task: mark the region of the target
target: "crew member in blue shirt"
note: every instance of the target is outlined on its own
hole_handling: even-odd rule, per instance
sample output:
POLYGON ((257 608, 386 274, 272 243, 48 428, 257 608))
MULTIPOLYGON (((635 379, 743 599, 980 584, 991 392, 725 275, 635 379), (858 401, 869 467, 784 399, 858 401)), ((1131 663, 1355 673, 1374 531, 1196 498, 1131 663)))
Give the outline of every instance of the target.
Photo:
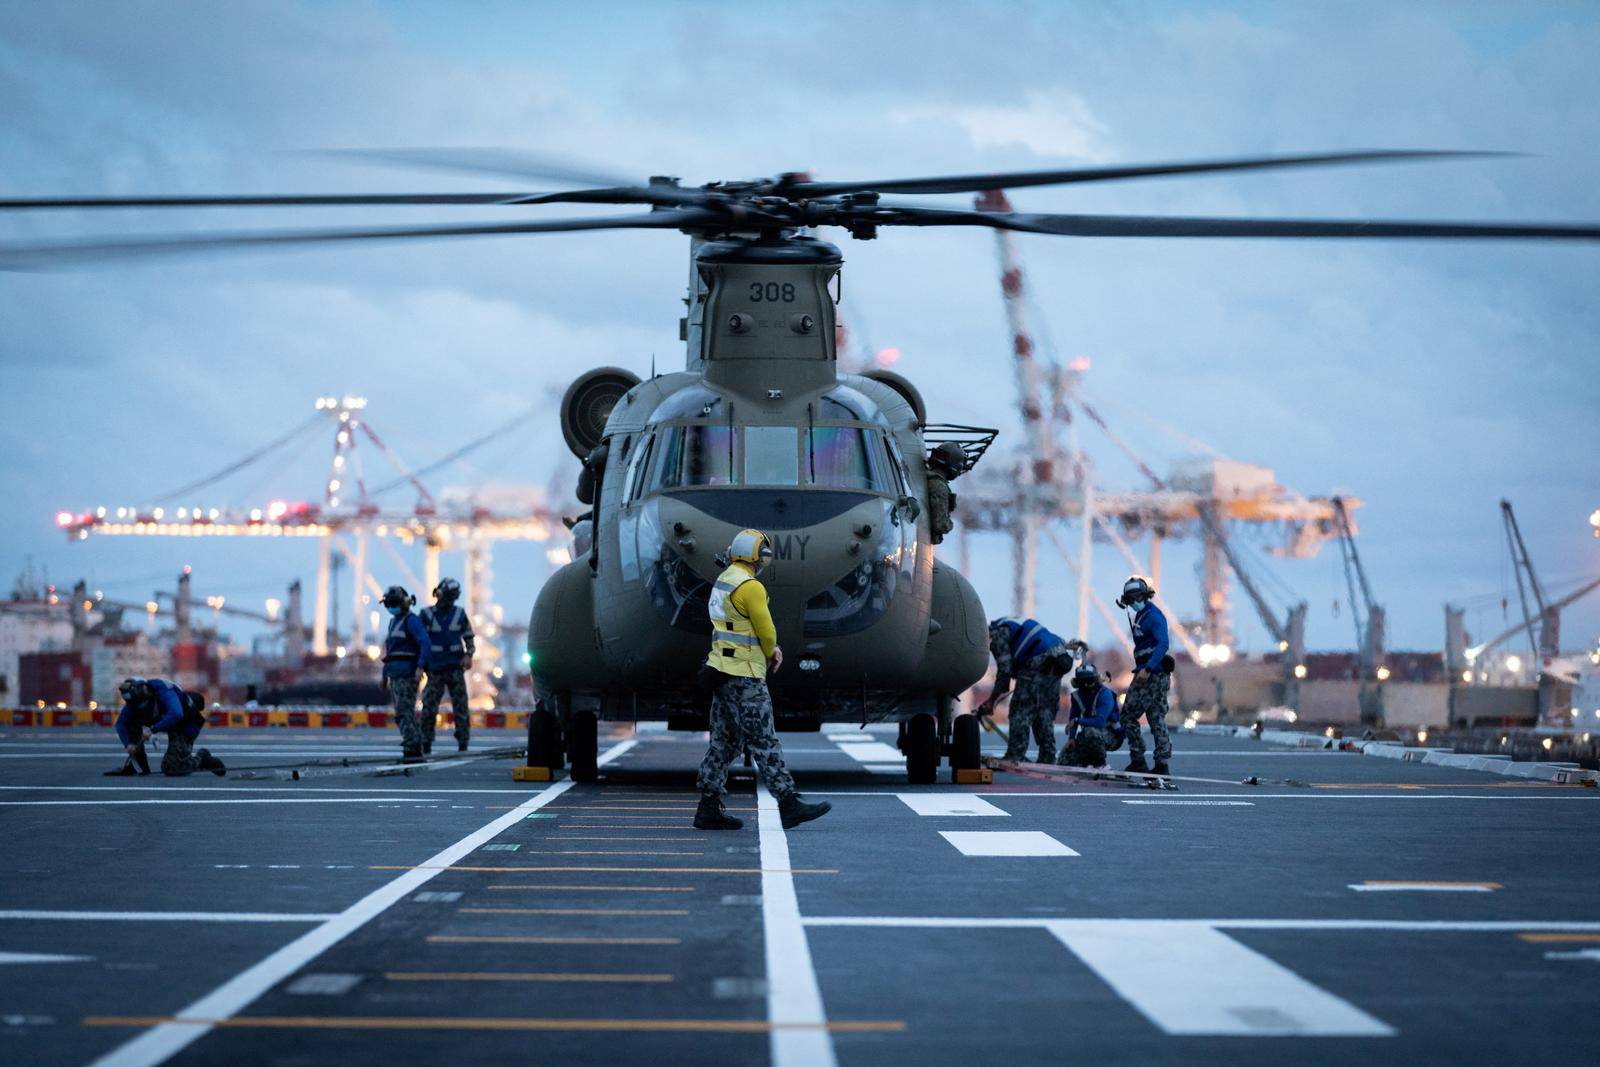
POLYGON ((1132 574, 1125 583, 1117 604, 1127 610, 1134 644, 1135 671, 1123 704, 1121 720, 1126 733, 1131 758, 1127 770, 1131 772, 1153 773, 1145 758, 1145 745, 1139 724, 1141 716, 1147 721, 1154 739, 1154 774, 1168 775, 1172 746, 1165 720, 1173 661, 1169 653, 1169 635, 1167 617, 1153 602, 1155 591, 1147 578, 1132 574))
POLYGON ((991 715, 998 700, 1016 683, 1009 707, 1008 744, 1005 759, 1013 761, 1026 761, 1030 731, 1038 746, 1038 763, 1055 763, 1056 751, 1052 724, 1059 709, 1061 679, 1073 669, 1072 649, 1085 647, 1081 641, 1064 641, 1036 620, 1003 617, 989 623, 990 649, 996 664, 996 675, 990 695, 975 711, 980 716, 991 715))
POLYGON ((122 769, 107 773, 115 775, 150 774, 150 766, 144 744, 157 733, 166 735, 166 745, 161 764, 163 775, 186 776, 202 768, 221 776, 225 774, 224 764, 203 748, 196 750, 194 744, 205 724, 203 713, 205 702, 203 694, 187 693, 170 681, 129 677, 118 687, 123 704, 115 724, 116 733, 129 758, 122 769))
POLYGON ((1103 679, 1095 665, 1086 661, 1076 669, 1072 676, 1067 733, 1059 762, 1063 766, 1099 768, 1107 764, 1107 751, 1120 745, 1122 730, 1115 695, 1103 679))
POLYGON ((395 717, 402 739, 404 762, 421 762, 424 758, 422 733, 417 717, 418 678, 429 644, 427 629, 410 609, 417 600, 401 586, 393 585, 386 590, 381 602, 391 615, 384 648, 384 663, 381 684, 390 693, 395 717))
POLYGON ((441 700, 448 693, 451 701, 455 736, 460 752, 467 752, 470 735, 470 711, 465 676, 475 654, 475 638, 469 614, 457 602, 462 588, 454 578, 445 578, 433 590, 435 604, 422 609, 418 616, 430 638, 426 658, 427 681, 422 693, 421 708, 421 728, 424 755, 431 752, 441 700))

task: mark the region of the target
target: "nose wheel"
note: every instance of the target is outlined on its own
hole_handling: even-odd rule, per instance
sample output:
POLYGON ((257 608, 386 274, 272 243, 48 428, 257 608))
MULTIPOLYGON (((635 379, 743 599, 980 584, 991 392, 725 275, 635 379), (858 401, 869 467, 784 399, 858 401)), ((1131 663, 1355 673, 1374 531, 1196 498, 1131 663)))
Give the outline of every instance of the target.
POLYGON ((570 720, 568 742, 568 757, 570 764, 570 773, 573 780, 579 782, 594 782, 598 776, 598 730, 597 717, 593 711, 582 710, 573 712, 570 720))
POLYGON ((936 780, 940 757, 940 748, 937 730, 937 720, 932 714, 918 713, 906 725, 904 748, 909 782, 913 784, 933 784, 936 780))

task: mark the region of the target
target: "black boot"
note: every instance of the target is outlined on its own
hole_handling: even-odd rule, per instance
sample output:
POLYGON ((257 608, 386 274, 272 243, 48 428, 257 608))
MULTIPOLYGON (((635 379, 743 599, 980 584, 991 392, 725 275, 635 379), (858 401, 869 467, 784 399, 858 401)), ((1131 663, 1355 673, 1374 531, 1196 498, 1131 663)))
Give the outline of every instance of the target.
POLYGON ((414 764, 425 762, 424 748, 409 748, 403 750, 401 763, 414 764))
POLYGON ((468 751, 468 740, 458 740, 458 752, 463 753, 468 751))
POLYGON ((803 823, 819 818, 831 810, 831 803, 827 802, 811 803, 804 801, 800 794, 796 793, 780 801, 779 808, 781 824, 784 829, 792 829, 803 823))
POLYGON ((725 811, 720 797, 713 794, 702 794, 693 824, 697 829, 708 830, 737 830, 742 828, 743 824, 741 820, 730 815, 725 811))
POLYGON ((144 749, 141 747, 130 757, 137 768, 141 776, 149 775, 151 772, 148 756, 144 749))
POLYGON ((119 769, 103 772, 103 776, 135 776, 139 773, 135 768, 132 758, 128 757, 119 769))
POLYGON ((432 742, 430 741, 424 741, 421 751, 423 755, 431 754, 432 742))
POLYGON ((1132 758, 1129 764, 1125 770, 1129 773, 1138 773, 1145 774, 1150 773, 1150 768, 1142 755, 1132 758))
POLYGON ((215 775, 220 777, 225 775, 226 771, 224 763, 210 753, 208 749, 203 748, 198 750, 199 765, 200 769, 210 770, 215 775))
POLYGON ((1164 760, 1159 759, 1155 762, 1152 774, 1163 776, 1170 776, 1170 771, 1169 764, 1164 760))

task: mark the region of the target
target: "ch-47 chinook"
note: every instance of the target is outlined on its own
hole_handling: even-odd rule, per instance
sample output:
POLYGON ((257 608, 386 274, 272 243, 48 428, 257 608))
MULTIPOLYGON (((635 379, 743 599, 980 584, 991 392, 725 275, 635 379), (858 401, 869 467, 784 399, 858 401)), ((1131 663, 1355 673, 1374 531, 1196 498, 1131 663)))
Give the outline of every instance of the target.
POLYGON ((956 765, 976 765, 978 729, 971 716, 953 717, 954 697, 980 678, 986 666, 986 621, 979 599, 963 577, 935 559, 922 509, 925 448, 942 436, 965 440, 980 456, 993 431, 929 425, 919 392, 908 380, 889 373, 840 374, 833 332, 842 258, 837 247, 809 234, 828 225, 865 240, 892 226, 971 226, 1075 237, 1372 238, 1597 240, 1600 225, 995 213, 883 202, 881 194, 942 194, 1180 175, 1479 156, 1493 153, 1371 151, 873 181, 815 181, 802 174, 685 188, 675 179, 628 180, 511 151, 414 149, 356 154, 377 161, 600 187, 553 192, 0 199, 0 210, 373 205, 499 205, 514 209, 560 203, 649 206, 646 213, 497 223, 146 236, 0 248, 0 269, 25 270, 110 258, 304 244, 619 229, 673 230, 691 237, 685 369, 642 381, 627 371, 603 367, 579 377, 562 400, 561 425, 570 448, 585 462, 588 550, 547 581, 533 610, 528 645, 540 700, 530 728, 530 760, 594 779, 599 719, 665 719, 670 726, 704 728, 707 699, 694 684, 709 643, 705 601, 718 553, 741 527, 761 528, 774 538, 777 560, 767 580, 787 664, 773 682, 779 727, 814 729, 824 721, 898 720, 911 779, 931 782, 944 751, 956 765))

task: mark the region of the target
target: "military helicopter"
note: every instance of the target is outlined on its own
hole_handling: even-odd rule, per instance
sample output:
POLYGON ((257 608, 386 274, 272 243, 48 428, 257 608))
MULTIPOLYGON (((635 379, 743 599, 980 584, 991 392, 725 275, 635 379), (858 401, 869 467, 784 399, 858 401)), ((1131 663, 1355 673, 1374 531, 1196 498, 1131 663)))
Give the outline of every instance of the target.
POLYGON ((979 730, 972 715, 955 716, 955 698, 982 677, 987 665, 987 616, 968 581, 935 558, 924 510, 926 449, 947 439, 965 444, 970 466, 995 438, 991 429, 930 423, 917 387, 891 371, 840 374, 834 338, 843 255, 814 231, 829 225, 863 241, 895 226, 967 226, 1077 237, 1372 238, 1597 240, 1600 225, 995 213, 883 202, 883 194, 946 194, 1168 176, 1487 156, 1500 153, 1387 150, 868 181, 817 181, 802 173, 685 187, 675 178, 630 179, 499 150, 419 149, 358 153, 370 160, 594 186, 557 192, 0 199, 0 210, 378 205, 643 205, 647 213, 490 224, 247 232, 93 240, 0 249, 0 269, 24 270, 126 257, 306 244, 621 229, 674 230, 691 238, 683 370, 642 379, 614 366, 589 371, 570 385, 560 407, 562 434, 584 467, 579 494, 591 511, 573 526, 586 550, 543 585, 532 613, 527 643, 539 701, 529 729, 529 761, 595 779, 599 720, 665 720, 669 728, 705 729, 708 699, 694 681, 709 646, 706 601, 720 552, 743 527, 762 529, 773 539, 777 561, 765 577, 787 662, 772 684, 779 729, 816 730, 824 722, 898 721, 910 780, 931 782, 945 753, 953 766, 977 766, 979 730))

